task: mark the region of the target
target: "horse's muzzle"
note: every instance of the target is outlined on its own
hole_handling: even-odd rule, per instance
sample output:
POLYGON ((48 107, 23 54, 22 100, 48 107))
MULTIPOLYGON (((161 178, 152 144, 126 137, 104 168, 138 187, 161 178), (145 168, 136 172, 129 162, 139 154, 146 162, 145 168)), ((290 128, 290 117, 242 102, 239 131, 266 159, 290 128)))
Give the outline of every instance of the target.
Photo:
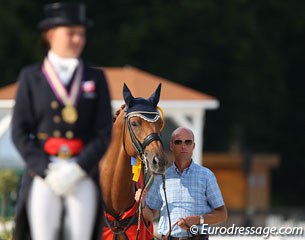
POLYGON ((155 156, 152 159, 149 163, 150 171, 153 173, 151 174, 157 175, 164 174, 168 161, 166 156, 165 155, 161 157, 155 156))

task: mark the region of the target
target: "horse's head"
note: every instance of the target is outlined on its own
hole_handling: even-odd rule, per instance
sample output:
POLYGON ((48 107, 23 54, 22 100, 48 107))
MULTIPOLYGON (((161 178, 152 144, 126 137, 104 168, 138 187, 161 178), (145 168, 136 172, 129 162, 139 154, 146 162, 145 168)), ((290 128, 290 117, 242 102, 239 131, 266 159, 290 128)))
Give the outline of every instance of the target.
POLYGON ((164 120, 159 112, 156 108, 159 101, 161 88, 161 83, 157 88, 153 94, 148 99, 140 98, 134 98, 126 84, 124 84, 123 95, 126 105, 125 109, 124 142, 125 151, 131 156, 138 156, 144 163, 147 170, 154 174, 163 174, 167 163, 167 159, 164 151, 160 133, 162 129, 164 120))

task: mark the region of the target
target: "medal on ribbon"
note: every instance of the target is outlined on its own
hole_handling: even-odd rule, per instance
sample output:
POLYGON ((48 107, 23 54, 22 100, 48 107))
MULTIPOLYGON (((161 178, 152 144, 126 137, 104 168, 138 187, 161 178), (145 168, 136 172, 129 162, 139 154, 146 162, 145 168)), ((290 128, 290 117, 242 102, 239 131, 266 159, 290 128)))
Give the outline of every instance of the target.
POLYGON ((75 107, 71 105, 66 105, 62 110, 62 116, 64 121, 68 123, 73 124, 78 119, 78 115, 77 111, 75 107))
POLYGON ((78 118, 78 114, 77 110, 75 106, 76 104, 77 98, 80 92, 80 84, 82 79, 83 73, 83 65, 80 60, 79 65, 77 68, 75 76, 73 80, 70 92, 68 93, 65 87, 62 83, 52 66, 48 58, 45 58, 43 65, 42 70, 46 77, 54 93, 59 100, 64 106, 61 113, 63 120, 67 123, 72 124, 76 122, 78 118))

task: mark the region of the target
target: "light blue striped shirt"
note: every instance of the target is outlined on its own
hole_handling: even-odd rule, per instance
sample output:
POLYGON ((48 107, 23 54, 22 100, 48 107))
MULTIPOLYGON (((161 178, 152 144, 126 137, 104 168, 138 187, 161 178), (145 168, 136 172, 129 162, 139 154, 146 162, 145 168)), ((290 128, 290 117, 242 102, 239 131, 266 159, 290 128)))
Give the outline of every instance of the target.
MULTIPOLYGON (((171 221, 172 226, 178 219, 190 216, 209 213, 214 209, 224 205, 224 201, 215 176, 210 170, 197 164, 192 161, 191 165, 181 173, 178 169, 175 164, 171 166, 166 170, 165 175, 166 181, 165 185, 171 221)), ((166 205, 161 176, 156 176, 146 198, 147 205, 152 209, 160 210, 160 217, 158 229, 158 233, 165 236, 169 230, 169 222, 166 205)), ((187 231, 176 225, 172 230, 171 236, 178 237, 184 237, 188 236, 187 231)))

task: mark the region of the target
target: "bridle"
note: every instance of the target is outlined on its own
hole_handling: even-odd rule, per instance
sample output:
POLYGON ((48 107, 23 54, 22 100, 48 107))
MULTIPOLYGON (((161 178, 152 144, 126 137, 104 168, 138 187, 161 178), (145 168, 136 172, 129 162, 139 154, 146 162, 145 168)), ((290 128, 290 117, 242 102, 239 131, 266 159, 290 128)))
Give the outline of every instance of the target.
POLYGON ((145 149, 150 143, 154 141, 158 141, 163 145, 160 133, 156 133, 156 132, 152 133, 145 137, 145 138, 142 143, 139 141, 134 132, 132 128, 129 120, 133 117, 137 116, 142 118, 147 121, 151 121, 149 120, 143 116, 143 114, 147 114, 156 115, 156 118, 152 121, 150 122, 156 122, 161 116, 159 112, 148 112, 140 111, 127 113, 127 108, 123 111, 125 112, 124 121, 123 140, 123 144, 125 152, 126 152, 125 142, 126 138, 126 126, 127 126, 133 146, 142 162, 144 161, 145 157, 145 149))

